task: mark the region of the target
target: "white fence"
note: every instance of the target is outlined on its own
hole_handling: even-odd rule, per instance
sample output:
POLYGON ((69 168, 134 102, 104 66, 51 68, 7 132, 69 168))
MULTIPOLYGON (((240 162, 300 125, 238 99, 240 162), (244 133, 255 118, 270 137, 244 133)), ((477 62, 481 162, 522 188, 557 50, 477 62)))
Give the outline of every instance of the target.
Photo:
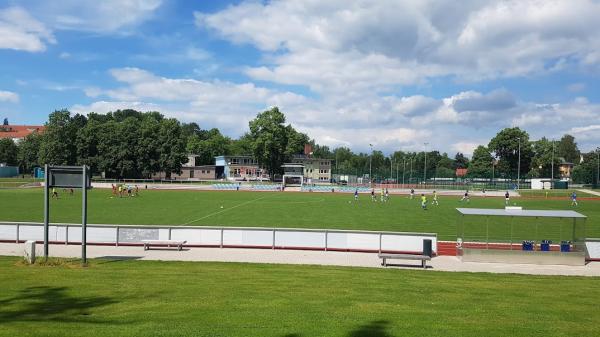
MULTIPOLYGON (((437 253, 437 234, 339 230, 272 228, 245 227, 157 226, 104 225, 87 225, 87 243, 102 245, 141 245, 141 240, 186 240, 189 247, 251 248, 290 249, 371 252, 389 252, 418 253, 422 252, 424 239, 432 240, 433 253, 437 253)), ((0 242, 22 242, 28 240, 43 241, 43 224, 26 222, 0 222, 0 242)), ((81 244, 81 226, 77 224, 64 224, 52 223, 49 227, 49 239, 50 243, 81 244)))

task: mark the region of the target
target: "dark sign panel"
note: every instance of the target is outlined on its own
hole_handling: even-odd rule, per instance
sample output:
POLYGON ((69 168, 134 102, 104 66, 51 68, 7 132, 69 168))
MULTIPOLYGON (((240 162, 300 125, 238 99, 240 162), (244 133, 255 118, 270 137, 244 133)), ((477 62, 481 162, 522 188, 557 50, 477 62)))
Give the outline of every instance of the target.
MULTIPOLYGON (((60 166, 49 166, 48 187, 53 188, 53 187, 60 188, 81 188, 82 186, 83 172, 82 167, 60 166)), ((91 188, 91 178, 89 173, 86 178, 86 188, 91 188)))

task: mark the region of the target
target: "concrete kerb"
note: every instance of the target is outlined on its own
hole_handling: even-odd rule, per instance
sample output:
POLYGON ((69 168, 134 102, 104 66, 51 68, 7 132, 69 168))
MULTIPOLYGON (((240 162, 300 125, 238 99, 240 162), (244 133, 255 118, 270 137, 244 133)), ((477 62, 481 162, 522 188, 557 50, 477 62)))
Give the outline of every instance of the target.
MULTIPOLYGON (((376 253, 357 253, 326 251, 306 251, 230 248, 190 248, 182 251, 172 250, 160 250, 144 251, 142 247, 122 246, 88 246, 88 258, 113 258, 117 257, 131 259, 173 261, 225 262, 316 265, 354 267, 382 268, 381 262, 376 253)), ((584 266, 566 266, 487 263, 461 262, 457 257, 449 256, 439 256, 432 259, 427 270, 439 271, 466 272, 508 273, 538 275, 600 276, 600 262, 591 262, 584 266)), ((63 245, 59 244, 50 246, 51 256, 59 257, 78 258, 80 254, 80 247, 76 245, 63 245)), ((0 255, 9 256, 23 256, 24 250, 24 244, 9 243, 0 243, 0 255)), ((387 268, 417 269, 421 271, 420 264, 408 265, 395 266, 387 268)), ((41 244, 35 248, 41 250, 41 244)))

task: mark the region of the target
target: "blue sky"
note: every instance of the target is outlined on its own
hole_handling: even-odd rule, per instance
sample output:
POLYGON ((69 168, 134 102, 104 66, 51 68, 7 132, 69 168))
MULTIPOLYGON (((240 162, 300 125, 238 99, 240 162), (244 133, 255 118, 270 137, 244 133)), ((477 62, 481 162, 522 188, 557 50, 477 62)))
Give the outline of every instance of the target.
POLYGON ((410 150, 435 149, 452 154, 458 151, 470 153, 477 144, 485 144, 503 127, 520 126, 529 132, 532 138, 559 138, 566 133, 574 135, 583 151, 600 146, 600 2, 593 0, 551 1, 341 1, 205 1, 127 0, 89 1, 0 1, 0 116, 15 124, 42 124, 52 110, 66 108, 74 113, 105 112, 123 108, 158 111, 186 122, 196 121, 203 128, 217 127, 234 138, 247 131, 248 121, 261 111, 275 105, 280 107, 295 127, 328 146, 347 146, 357 151, 367 151, 369 142, 386 153, 396 150, 410 150))

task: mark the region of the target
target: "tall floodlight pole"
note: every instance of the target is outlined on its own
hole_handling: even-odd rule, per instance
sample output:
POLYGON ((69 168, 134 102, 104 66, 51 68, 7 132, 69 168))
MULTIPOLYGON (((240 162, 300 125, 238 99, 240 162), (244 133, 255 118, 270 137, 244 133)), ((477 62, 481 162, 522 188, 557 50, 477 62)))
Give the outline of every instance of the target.
POLYGON ((517 175, 518 173, 517 182, 517 189, 521 188, 520 187, 520 173, 521 155, 521 148, 520 137, 518 137, 518 170, 517 175))
POLYGON ((369 144, 370 148, 369 165, 369 176, 370 188, 372 185, 372 155, 373 151, 372 144, 369 144))
POLYGON ((413 159, 415 158, 411 157, 410 162, 410 170, 409 185, 412 181, 413 165, 413 159))
MULTIPOLYGON (((552 154, 551 171, 551 179, 552 183, 551 183, 553 186, 554 174, 554 160, 555 142, 553 138, 552 143, 552 154)), ((552 186, 551 187, 552 189, 552 186)))
POLYGON ((427 183, 426 182, 427 163, 427 145, 430 143, 425 142, 424 144, 425 148, 424 153, 424 177, 423 184, 427 183))
POLYGON ((390 180, 393 180, 393 157, 390 157, 390 180))
MULTIPOLYGON (((404 157, 403 162, 403 181, 402 179, 403 185, 405 184, 405 174, 406 164, 406 160, 404 157)), ((403 187, 404 189, 404 185, 403 187)))
POLYGON ((399 178, 398 180, 399 176, 399 164, 397 161, 396 166, 396 177, 395 181, 397 185, 399 180, 399 178))

